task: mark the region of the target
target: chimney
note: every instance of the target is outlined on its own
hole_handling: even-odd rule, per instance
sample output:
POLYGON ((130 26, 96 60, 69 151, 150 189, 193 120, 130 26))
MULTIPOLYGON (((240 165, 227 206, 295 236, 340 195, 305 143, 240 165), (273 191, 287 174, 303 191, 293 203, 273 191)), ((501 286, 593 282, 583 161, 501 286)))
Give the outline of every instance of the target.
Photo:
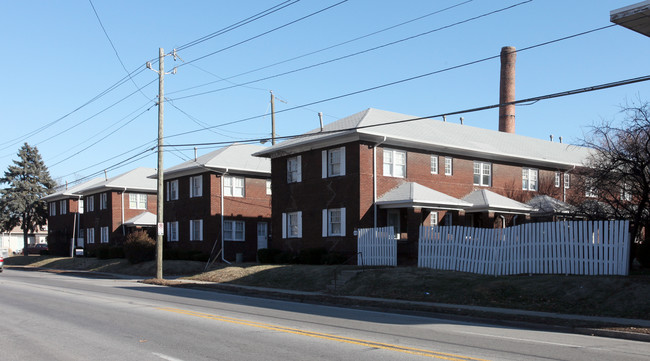
MULTIPOLYGON (((515 71, 516 51, 515 47, 507 46, 501 49, 500 57, 501 59, 500 86, 500 104, 511 102, 515 101, 515 71)), ((501 105, 499 109, 499 132, 515 133, 515 107, 514 103, 509 105, 501 105)))

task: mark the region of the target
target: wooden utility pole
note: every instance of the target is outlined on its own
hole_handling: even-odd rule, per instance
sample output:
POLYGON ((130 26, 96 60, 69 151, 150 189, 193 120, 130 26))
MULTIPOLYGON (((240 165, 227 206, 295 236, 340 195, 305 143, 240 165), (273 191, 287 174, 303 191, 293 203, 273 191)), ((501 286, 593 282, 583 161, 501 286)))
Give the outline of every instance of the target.
POLYGON ((271 99, 271 110, 272 130, 272 145, 275 145, 275 121, 274 102, 274 98, 273 91, 270 91, 271 99))
POLYGON ((163 48, 159 48, 159 85, 158 108, 158 154, 157 177, 157 229, 156 252, 156 279, 163 279, 163 241, 164 231, 163 208, 163 127, 164 105, 163 107, 164 97, 164 58, 165 56, 163 48))

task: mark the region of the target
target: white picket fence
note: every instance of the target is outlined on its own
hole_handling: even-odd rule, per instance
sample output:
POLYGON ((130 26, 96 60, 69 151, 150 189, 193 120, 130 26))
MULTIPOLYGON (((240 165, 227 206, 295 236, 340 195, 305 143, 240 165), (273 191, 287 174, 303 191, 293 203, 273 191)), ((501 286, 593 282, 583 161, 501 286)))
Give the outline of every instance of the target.
POLYGON ((397 266, 397 243, 393 227, 383 227, 381 228, 369 228, 357 230, 358 247, 357 262, 358 265, 366 265, 397 266))
POLYGON ((628 275, 630 245, 629 240, 629 221, 573 221, 567 222, 533 223, 502 229, 488 229, 454 226, 420 227, 418 266, 443 270, 451 270, 491 275, 532 274, 621 275, 628 275))

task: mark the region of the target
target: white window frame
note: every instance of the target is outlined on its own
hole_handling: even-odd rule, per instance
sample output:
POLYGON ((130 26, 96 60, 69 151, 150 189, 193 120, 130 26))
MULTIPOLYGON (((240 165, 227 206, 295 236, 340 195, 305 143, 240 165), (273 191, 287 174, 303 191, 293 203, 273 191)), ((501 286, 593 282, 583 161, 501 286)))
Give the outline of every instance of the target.
POLYGON ((106 225, 106 227, 101 227, 100 230, 100 243, 109 243, 109 229, 106 225))
POLYGON ((407 152, 402 150, 388 149, 383 149, 383 175, 386 176, 400 178, 405 178, 407 173, 407 152))
POLYGON ((294 212, 282 213, 282 239, 291 238, 302 238, 302 211, 294 212))
POLYGON ((49 206, 48 208, 49 212, 49 216, 56 216, 56 202, 49 202, 49 206))
POLYGON ((86 230, 87 232, 86 243, 95 243, 94 232, 94 228, 87 228, 86 230))
POLYGON ((345 236, 346 232, 346 208, 335 208, 331 209, 322 209, 322 237, 335 236, 345 236))
POLYGON ((190 220, 190 241, 203 241, 203 222, 202 218, 197 220, 190 220))
POLYGON ((341 176, 345 176, 345 147, 339 147, 341 148, 336 148, 322 151, 322 178, 341 176))
POLYGON ((633 200, 632 199, 631 186, 627 183, 623 183, 620 190, 620 198, 621 200, 629 202, 633 200))
POLYGON ((84 200, 85 199, 82 198, 78 199, 78 212, 79 214, 83 214, 84 212, 84 200))
POLYGON ((585 197, 590 198, 596 198, 598 193, 597 190, 594 185, 594 179, 589 177, 585 178, 585 197))
POLYGON ((522 170, 522 190, 533 191, 538 191, 539 175, 539 170, 535 168, 527 168, 523 167, 522 170))
POLYGON ((179 187, 178 186, 178 179, 174 180, 167 181, 166 186, 166 199, 167 201, 174 200, 178 200, 179 196, 178 191, 179 187))
POLYGON ((236 176, 223 176, 224 186, 224 196, 241 197, 245 197, 245 178, 236 176))
POLYGON ((224 240, 227 241, 241 241, 241 242, 245 241, 245 222, 240 220, 224 220, 224 240))
POLYGON ((86 197, 86 211, 89 212, 93 212, 94 210, 94 196, 88 196, 90 197, 86 197))
POLYGON ((59 201, 59 214, 62 215, 66 214, 67 212, 67 200, 64 199, 59 201))
POLYGON ((569 189, 570 187, 570 175, 569 173, 565 173, 564 176, 564 187, 565 189, 569 189))
POLYGON ((272 187, 271 179, 266 179, 266 194, 268 195, 272 195, 272 187))
POLYGON ((554 185, 557 189, 558 188, 561 186, 561 172, 557 171, 555 173, 555 181, 554 185))
POLYGON ((296 183, 302 181, 301 168, 301 156, 297 156, 295 157, 291 157, 287 159, 287 183, 296 183))
POLYGON ((438 174, 439 170, 439 159, 438 155, 433 155, 432 153, 430 161, 431 170, 431 174, 438 174))
POLYGON ((147 194, 139 193, 130 193, 129 196, 129 209, 133 209, 146 210, 148 205, 147 194))
POLYGON ((193 176, 189 178, 189 185, 190 189, 189 190, 190 198, 200 197, 203 195, 202 186, 202 175, 196 175, 198 176, 193 176))
POLYGON ((492 178, 492 164, 488 162, 474 161, 473 166, 473 184, 479 186, 485 186, 490 187, 492 178), (476 180, 478 176, 478 181, 476 180))
POLYGON ((451 157, 445 157, 445 175, 448 176, 452 176, 453 174, 453 158, 451 157))
POLYGON ((173 242, 177 242, 179 240, 178 235, 178 221, 173 221, 175 222, 167 222, 167 241, 173 242))
POLYGON ((104 193, 100 193, 99 198, 100 202, 99 203, 99 209, 102 210, 106 209, 107 207, 107 194, 105 191, 104 193))
POLYGON ((430 226, 438 226, 439 222, 438 216, 438 212, 434 211, 431 211, 430 214, 430 226))

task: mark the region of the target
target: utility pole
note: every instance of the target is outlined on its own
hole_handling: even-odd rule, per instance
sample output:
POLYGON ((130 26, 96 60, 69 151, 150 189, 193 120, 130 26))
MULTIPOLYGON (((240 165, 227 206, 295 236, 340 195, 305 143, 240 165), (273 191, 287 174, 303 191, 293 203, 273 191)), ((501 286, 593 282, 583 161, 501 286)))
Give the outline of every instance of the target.
POLYGON ((275 119, 274 102, 274 98, 273 91, 270 91, 271 99, 271 110, 272 130, 272 145, 275 145, 275 119))

